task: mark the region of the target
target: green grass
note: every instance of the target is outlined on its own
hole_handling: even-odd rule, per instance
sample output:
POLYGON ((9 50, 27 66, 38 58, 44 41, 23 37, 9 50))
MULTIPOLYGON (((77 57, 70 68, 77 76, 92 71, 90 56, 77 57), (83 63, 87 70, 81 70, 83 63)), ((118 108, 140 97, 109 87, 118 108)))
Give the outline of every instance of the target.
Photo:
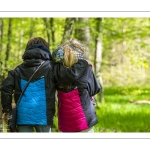
POLYGON ((98 104, 98 106, 96 109, 99 122, 95 127, 95 132, 149 132, 150 130, 150 118, 149 120, 150 114, 150 106, 146 104, 138 105, 132 104, 126 103, 128 104, 108 103, 104 103, 106 104, 98 104))
POLYGON ((97 115, 99 122, 95 127, 95 132, 150 132, 150 105, 148 104, 136 104, 130 103, 130 100, 136 101, 139 100, 150 100, 150 88, 144 87, 119 87, 111 88, 113 87, 107 88, 105 88, 105 95, 104 100, 105 98, 105 102, 104 104, 100 103, 98 103, 96 109, 97 115))

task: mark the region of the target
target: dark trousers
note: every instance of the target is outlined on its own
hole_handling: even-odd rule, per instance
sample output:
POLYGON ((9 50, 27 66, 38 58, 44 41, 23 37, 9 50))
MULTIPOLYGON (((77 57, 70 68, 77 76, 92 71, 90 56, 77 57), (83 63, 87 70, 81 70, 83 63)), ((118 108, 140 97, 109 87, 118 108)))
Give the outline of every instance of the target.
POLYGON ((24 125, 17 125, 18 132, 51 132, 51 126, 47 125, 42 125, 44 126, 40 125, 26 125, 28 126, 24 125))

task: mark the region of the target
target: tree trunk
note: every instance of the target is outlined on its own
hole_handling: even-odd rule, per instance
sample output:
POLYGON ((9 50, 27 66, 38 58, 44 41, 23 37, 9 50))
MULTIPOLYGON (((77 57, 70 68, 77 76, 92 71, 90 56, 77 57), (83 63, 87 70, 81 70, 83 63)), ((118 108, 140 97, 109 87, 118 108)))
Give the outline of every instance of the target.
POLYGON ((61 44, 62 43, 63 43, 70 39, 72 34, 75 21, 75 18, 66 18, 66 20, 64 32, 62 40, 61 44))
POLYGON ((4 19, 0 18, 0 57, 1 55, 2 48, 3 36, 3 20, 4 19))
POLYGON ((99 95, 100 97, 100 102, 104 102, 104 92, 103 83, 102 76, 100 71, 102 59, 102 41, 101 32, 101 28, 102 18, 96 18, 96 29, 97 33, 96 36, 97 34, 96 38, 96 42, 95 55, 95 59, 96 61, 94 63, 94 67, 95 73, 99 82, 101 86, 101 90, 99 95))
POLYGON ((7 62, 9 58, 10 50, 11 49, 10 45, 11 41, 12 29, 12 18, 9 18, 8 23, 8 31, 7 36, 8 38, 7 42, 6 51, 5 64, 6 71, 8 71, 7 62))
MULTIPOLYGON (((18 47, 19 52, 18 61, 18 63, 20 59, 21 61, 23 53, 22 50, 23 49, 24 51, 24 47, 22 48, 23 45, 24 41, 24 32, 23 28, 20 28, 19 35, 19 39, 18 43, 20 43, 18 45, 19 49, 18 47)), ((31 29, 30 30, 30 38, 31 38, 33 33, 33 29, 31 29)), ((23 21, 22 19, 21 21, 21 26, 22 26, 24 22, 23 21)), ((31 27, 32 26, 32 28, 35 26, 33 25, 30 26, 31 27)))
POLYGON ((49 25, 49 18, 43 18, 45 25, 45 29, 47 36, 47 41, 49 44, 50 47, 50 38, 49 25))
POLYGON ((34 28, 34 18, 31 18, 30 23, 30 28, 29 39, 33 36, 34 28))
POLYGON ((85 46, 86 52, 85 50, 86 59, 89 59, 89 50, 90 36, 90 32, 88 24, 89 18, 77 18, 77 22, 75 32, 75 38, 76 38, 85 46))
POLYGON ((52 48, 55 48, 55 36, 54 23, 54 19, 52 18, 50 18, 49 23, 50 23, 51 35, 51 44, 52 48))
POLYGON ((3 72, 2 66, 3 64, 2 58, 2 54, 1 54, 3 46, 2 48, 3 43, 2 45, 3 41, 3 26, 4 28, 3 20, 4 19, 0 18, 0 85, 4 77, 3 72))

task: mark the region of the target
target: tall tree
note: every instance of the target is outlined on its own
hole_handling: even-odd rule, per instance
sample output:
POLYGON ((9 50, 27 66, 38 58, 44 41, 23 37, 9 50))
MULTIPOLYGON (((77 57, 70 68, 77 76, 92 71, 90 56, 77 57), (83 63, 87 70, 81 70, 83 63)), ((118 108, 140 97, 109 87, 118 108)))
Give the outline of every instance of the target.
MULTIPOLYGON (((21 58, 22 60, 22 48, 24 41, 24 29, 22 28, 20 28, 19 34, 19 38, 18 41, 19 39, 18 44, 18 52, 19 50, 18 63, 21 58)), ((31 22, 30 29, 30 35, 29 39, 32 37, 33 33, 33 29, 31 29, 32 28, 34 28, 34 20, 32 17, 31 22)), ((22 18, 20 23, 22 27, 24 23, 24 21, 22 18)), ((24 49, 24 48, 23 47, 23 49, 24 49)))
POLYGON ((50 23, 51 35, 51 46, 54 47, 55 45, 55 35, 54 22, 54 18, 50 18, 49 23, 50 23))
MULTIPOLYGON (((3 62, 1 58, 2 58, 2 54, 1 53, 2 53, 3 43, 3 30, 4 26, 3 22, 3 18, 0 18, 0 19, 0 84, 3 79, 4 78, 2 66, 3 64, 3 62)), ((0 110, 1 110, 1 109, 0 108, 0 110)))
POLYGON ((0 54, 2 50, 2 46, 3 36, 3 20, 4 19, 0 18, 0 54))
POLYGON ((95 56, 94 67, 95 73, 99 82, 101 86, 100 97, 100 101, 103 102, 104 102, 104 93, 103 82, 101 73, 100 68, 101 70, 102 55, 102 35, 101 37, 102 33, 101 31, 102 27, 102 18, 97 18, 95 19, 96 23, 96 33, 95 44, 96 42, 95 46, 96 44, 95 52, 95 56))
POLYGON ((45 24, 45 28, 47 36, 47 40, 50 46, 51 43, 50 42, 50 37, 49 26, 49 22, 50 18, 43 18, 45 24))
POLYGON ((29 39, 33 36, 34 28, 34 18, 31 18, 30 21, 30 28, 29 39))
POLYGON ((75 36, 74 34, 75 38, 76 38, 82 43, 85 45, 86 50, 85 55, 86 53, 86 58, 89 59, 89 50, 90 36, 90 32, 88 23, 89 19, 90 18, 77 18, 76 26, 75 31, 75 36))
POLYGON ((72 34, 75 21, 75 18, 66 18, 66 20, 64 32, 63 37, 61 43, 63 43, 68 40, 70 39, 72 34))
POLYGON ((8 69, 7 64, 8 58, 9 60, 9 55, 11 47, 11 43, 10 45, 11 41, 12 29, 12 18, 9 18, 8 21, 8 27, 7 38, 8 38, 6 47, 6 51, 5 64, 6 72, 8 69))

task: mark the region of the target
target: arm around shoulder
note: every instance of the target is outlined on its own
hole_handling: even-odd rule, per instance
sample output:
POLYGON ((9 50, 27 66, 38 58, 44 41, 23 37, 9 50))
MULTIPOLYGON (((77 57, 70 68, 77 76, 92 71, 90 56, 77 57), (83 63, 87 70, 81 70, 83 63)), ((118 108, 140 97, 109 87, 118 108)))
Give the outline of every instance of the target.
POLYGON ((54 75, 57 81, 62 84, 64 83, 68 83, 73 82, 79 78, 84 72, 88 66, 88 64, 86 60, 80 60, 71 67, 66 67, 59 63, 54 65, 54 75))
POLYGON ((90 96, 93 96, 100 92, 101 88, 100 84, 94 74, 92 70, 92 68, 90 69, 89 70, 87 78, 88 76, 88 89, 90 96))

